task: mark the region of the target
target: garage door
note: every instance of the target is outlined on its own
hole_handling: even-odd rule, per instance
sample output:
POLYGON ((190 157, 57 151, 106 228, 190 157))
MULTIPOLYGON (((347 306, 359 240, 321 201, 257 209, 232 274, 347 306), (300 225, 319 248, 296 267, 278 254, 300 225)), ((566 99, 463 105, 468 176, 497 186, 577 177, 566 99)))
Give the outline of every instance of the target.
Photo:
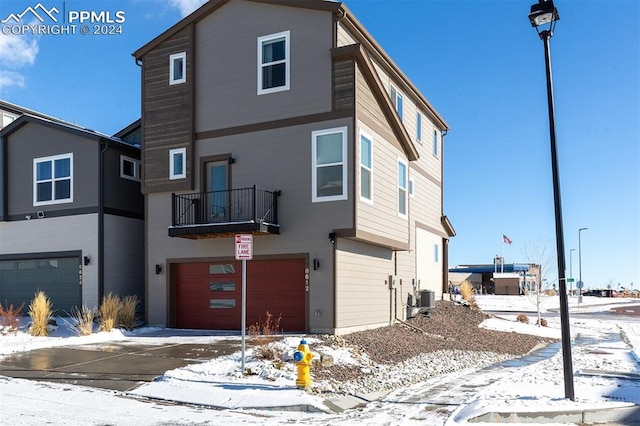
MULTIPOLYGON (((233 262, 219 263, 186 263, 176 265, 175 305, 176 315, 176 327, 181 328, 239 330, 241 326, 241 301, 242 279, 241 262, 233 262)), ((305 331, 305 265, 303 259, 264 260, 247 261, 247 327, 261 320, 265 321, 267 311, 275 318, 281 317, 280 328, 286 332, 294 332, 305 331)))
POLYGON ((81 305, 81 289, 79 277, 79 259, 75 256, 65 258, 28 259, 10 260, 0 260, 0 302, 5 306, 12 304, 16 307, 24 303, 23 314, 28 313, 28 307, 36 292, 42 290, 51 299, 55 314, 63 316, 73 308, 81 305))

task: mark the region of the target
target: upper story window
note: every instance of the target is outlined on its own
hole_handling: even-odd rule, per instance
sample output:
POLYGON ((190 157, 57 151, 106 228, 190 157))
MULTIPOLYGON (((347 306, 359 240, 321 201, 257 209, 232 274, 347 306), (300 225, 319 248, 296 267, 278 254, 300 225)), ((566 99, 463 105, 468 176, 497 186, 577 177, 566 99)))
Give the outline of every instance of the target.
POLYGON ((439 244, 435 243, 437 244, 434 244, 434 263, 438 264, 439 262, 439 244))
POLYGON ((401 120, 403 119, 403 95, 394 87, 392 85, 390 91, 391 95, 391 99, 394 106, 401 120))
POLYGON ((73 153, 54 156, 39 158, 33 160, 34 168, 34 180, 33 182, 34 206, 52 204, 73 202, 73 153))
POLYGON ((346 168, 347 154, 347 146, 346 141, 347 127, 336 128, 312 132, 312 202, 343 200, 347 199, 347 172, 346 168))
POLYGON ((433 155, 438 158, 439 154, 438 138, 438 134, 437 130, 434 130, 433 135, 433 155))
POLYGON ((289 90, 290 82, 290 30, 278 33, 264 36, 258 38, 258 95, 263 94, 286 90, 289 90))
POLYGON ((407 217, 407 206, 408 202, 407 198, 408 192, 408 170, 407 163, 401 159, 398 159, 398 175, 397 179, 398 189, 398 212, 399 216, 403 217, 407 217))
POLYGON ((169 150, 169 165, 170 163, 169 177, 171 180, 176 179, 186 178, 186 148, 180 148, 176 149, 169 150))
POLYGON ((373 173, 372 164, 372 151, 373 147, 372 138, 362 132, 360 135, 360 198, 366 201, 373 202, 372 194, 373 173))
POLYGON ((186 82, 186 52, 180 52, 182 53, 173 54, 169 56, 169 84, 171 85, 178 84, 186 82))
POLYGON ((416 138, 418 142, 422 142, 422 114, 419 112, 417 112, 416 117, 416 138))
POLYGON ((409 196, 411 199, 414 195, 414 180, 413 178, 409 178, 409 182, 408 180, 409 185, 408 188, 409 196))
POLYGON ((120 177, 131 180, 140 181, 141 177, 141 168, 140 161, 123 155, 120 155, 120 177))

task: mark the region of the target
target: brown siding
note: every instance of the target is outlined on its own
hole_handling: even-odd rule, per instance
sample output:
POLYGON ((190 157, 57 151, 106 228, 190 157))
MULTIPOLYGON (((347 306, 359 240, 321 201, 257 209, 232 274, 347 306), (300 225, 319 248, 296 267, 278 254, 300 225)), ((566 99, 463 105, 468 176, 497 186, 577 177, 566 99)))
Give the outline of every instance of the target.
POLYGON ((194 27, 188 26, 148 53, 143 59, 142 79, 143 89, 143 112, 142 116, 143 140, 143 193, 171 190, 183 190, 192 189, 191 161, 193 153, 194 128, 193 124, 194 86, 194 51, 193 47, 194 27), (187 156, 186 179, 175 181, 169 181, 169 149, 187 147, 187 156), (186 51, 186 83, 169 85, 169 55, 186 51))
POLYGON ((341 61, 334 61, 333 66, 333 106, 334 110, 351 109, 355 106, 354 100, 355 96, 355 64, 353 60, 343 60, 341 61))

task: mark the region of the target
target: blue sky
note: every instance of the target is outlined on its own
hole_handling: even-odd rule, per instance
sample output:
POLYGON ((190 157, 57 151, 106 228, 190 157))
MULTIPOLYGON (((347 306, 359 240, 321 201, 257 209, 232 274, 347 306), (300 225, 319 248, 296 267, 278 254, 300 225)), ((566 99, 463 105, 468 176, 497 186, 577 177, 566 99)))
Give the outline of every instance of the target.
MULTIPOLYGON (((458 234, 450 242, 450 264, 488 263, 500 252, 503 233, 514 242, 503 247, 506 262, 542 261, 555 269, 555 232, 543 44, 526 18, 533 0, 346 0, 346 4, 452 127, 445 139, 445 210, 458 234)), ((560 176, 567 268, 578 278, 578 229, 582 227, 582 277, 586 287, 640 285, 640 3, 635 0, 555 0, 561 18, 551 41, 560 176)), ((140 71, 130 54, 170 26, 198 4, 198 0, 40 0, 45 7, 72 10, 126 12, 121 35, 42 35, 38 37, 0 35, 0 98, 106 133, 113 133, 140 117, 140 71)), ((1 0, 0 19, 36 5, 37 1, 1 0)), ((555 270, 548 277, 549 284, 558 279, 555 270)))

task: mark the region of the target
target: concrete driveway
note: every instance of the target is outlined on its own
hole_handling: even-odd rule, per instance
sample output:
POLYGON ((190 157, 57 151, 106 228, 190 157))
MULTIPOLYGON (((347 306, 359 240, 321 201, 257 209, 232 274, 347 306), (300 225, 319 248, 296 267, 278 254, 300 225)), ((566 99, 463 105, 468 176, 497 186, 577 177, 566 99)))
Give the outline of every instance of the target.
MULTIPOLYGON (((216 339, 212 344, 174 343, 149 344, 145 335, 144 344, 134 339, 122 341, 38 349, 30 351, 8 355, 0 359, 0 375, 16 378, 81 385, 112 390, 127 391, 135 388, 146 382, 152 381, 166 371, 239 351, 241 343, 239 339, 216 339)), ((165 330, 165 335, 181 331, 165 330)))

